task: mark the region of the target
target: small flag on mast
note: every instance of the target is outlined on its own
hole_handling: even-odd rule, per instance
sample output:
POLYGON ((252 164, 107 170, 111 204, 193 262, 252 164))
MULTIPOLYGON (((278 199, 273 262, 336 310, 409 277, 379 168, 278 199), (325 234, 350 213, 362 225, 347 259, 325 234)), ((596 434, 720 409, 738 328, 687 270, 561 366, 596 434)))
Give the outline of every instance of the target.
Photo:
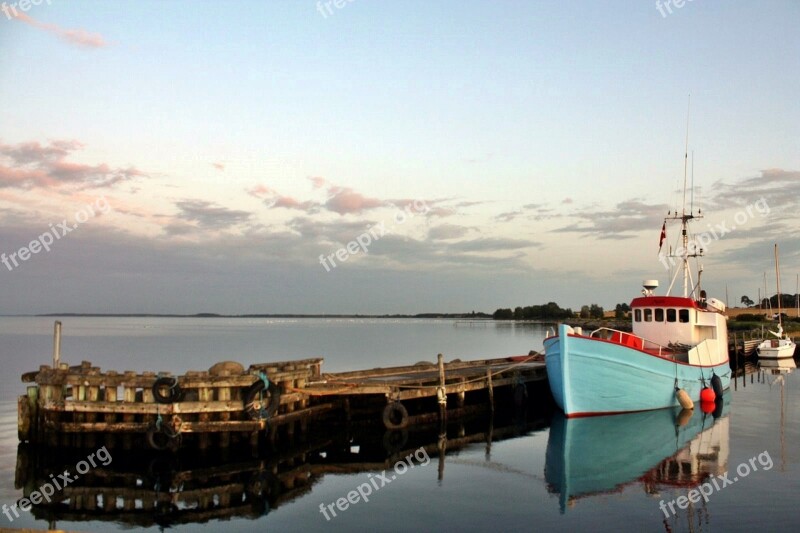
POLYGON ((664 241, 666 237, 666 221, 664 221, 661 231, 659 242, 659 254, 661 251, 661 249, 664 241))

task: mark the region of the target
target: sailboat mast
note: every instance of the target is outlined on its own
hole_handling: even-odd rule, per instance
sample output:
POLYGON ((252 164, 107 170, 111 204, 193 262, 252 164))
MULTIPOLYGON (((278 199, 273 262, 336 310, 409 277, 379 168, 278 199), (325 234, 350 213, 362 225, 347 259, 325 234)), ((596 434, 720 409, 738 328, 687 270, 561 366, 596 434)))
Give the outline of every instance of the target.
POLYGON ((778 313, 779 326, 782 326, 781 311, 781 297, 780 280, 779 269, 778 246, 777 242, 774 247, 775 260, 776 276, 777 299, 778 313))

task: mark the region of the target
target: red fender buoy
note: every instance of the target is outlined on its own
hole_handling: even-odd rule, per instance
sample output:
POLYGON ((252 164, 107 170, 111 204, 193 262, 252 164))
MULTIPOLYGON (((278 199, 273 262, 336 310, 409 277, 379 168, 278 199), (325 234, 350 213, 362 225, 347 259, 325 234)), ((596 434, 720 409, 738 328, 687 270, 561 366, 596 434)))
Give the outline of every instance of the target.
POLYGON ((716 400, 716 395, 714 391, 710 387, 706 387, 701 390, 700 398, 701 402, 707 402, 712 403, 716 400))

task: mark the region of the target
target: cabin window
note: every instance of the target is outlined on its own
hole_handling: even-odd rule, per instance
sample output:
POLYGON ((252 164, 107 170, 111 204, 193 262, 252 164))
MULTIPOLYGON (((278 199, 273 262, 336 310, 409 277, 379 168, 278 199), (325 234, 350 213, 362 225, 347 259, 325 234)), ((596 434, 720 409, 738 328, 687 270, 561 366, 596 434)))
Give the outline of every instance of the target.
POLYGON ((641 314, 641 310, 639 309, 635 309, 634 314, 634 320, 637 322, 641 322, 642 319, 641 314))
POLYGON ((677 316, 676 309, 667 309, 667 315, 666 313, 667 321, 668 322, 676 322, 677 316))
POLYGON ((645 308, 647 309, 644 309, 644 321, 647 322, 651 322, 652 320, 652 312, 653 310, 649 308, 645 308))
POLYGON ((682 309, 680 310, 679 311, 679 321, 682 323, 688 323, 689 321, 689 309, 682 309))
POLYGON ((664 309, 660 308, 656 308, 658 309, 655 309, 655 321, 658 322, 663 322, 664 320, 664 309))

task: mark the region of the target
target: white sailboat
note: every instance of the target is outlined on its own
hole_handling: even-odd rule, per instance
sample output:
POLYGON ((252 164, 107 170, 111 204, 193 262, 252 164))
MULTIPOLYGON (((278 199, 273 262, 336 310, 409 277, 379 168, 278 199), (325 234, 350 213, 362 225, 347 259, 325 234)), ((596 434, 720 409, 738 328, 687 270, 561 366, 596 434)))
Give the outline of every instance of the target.
POLYGON ((779 267, 778 252, 778 245, 775 243, 775 258, 777 289, 778 319, 778 324, 777 331, 769 331, 775 338, 766 339, 760 343, 757 349, 759 358, 764 359, 778 359, 793 358, 796 349, 796 345, 783 330, 782 325, 782 317, 779 267))

